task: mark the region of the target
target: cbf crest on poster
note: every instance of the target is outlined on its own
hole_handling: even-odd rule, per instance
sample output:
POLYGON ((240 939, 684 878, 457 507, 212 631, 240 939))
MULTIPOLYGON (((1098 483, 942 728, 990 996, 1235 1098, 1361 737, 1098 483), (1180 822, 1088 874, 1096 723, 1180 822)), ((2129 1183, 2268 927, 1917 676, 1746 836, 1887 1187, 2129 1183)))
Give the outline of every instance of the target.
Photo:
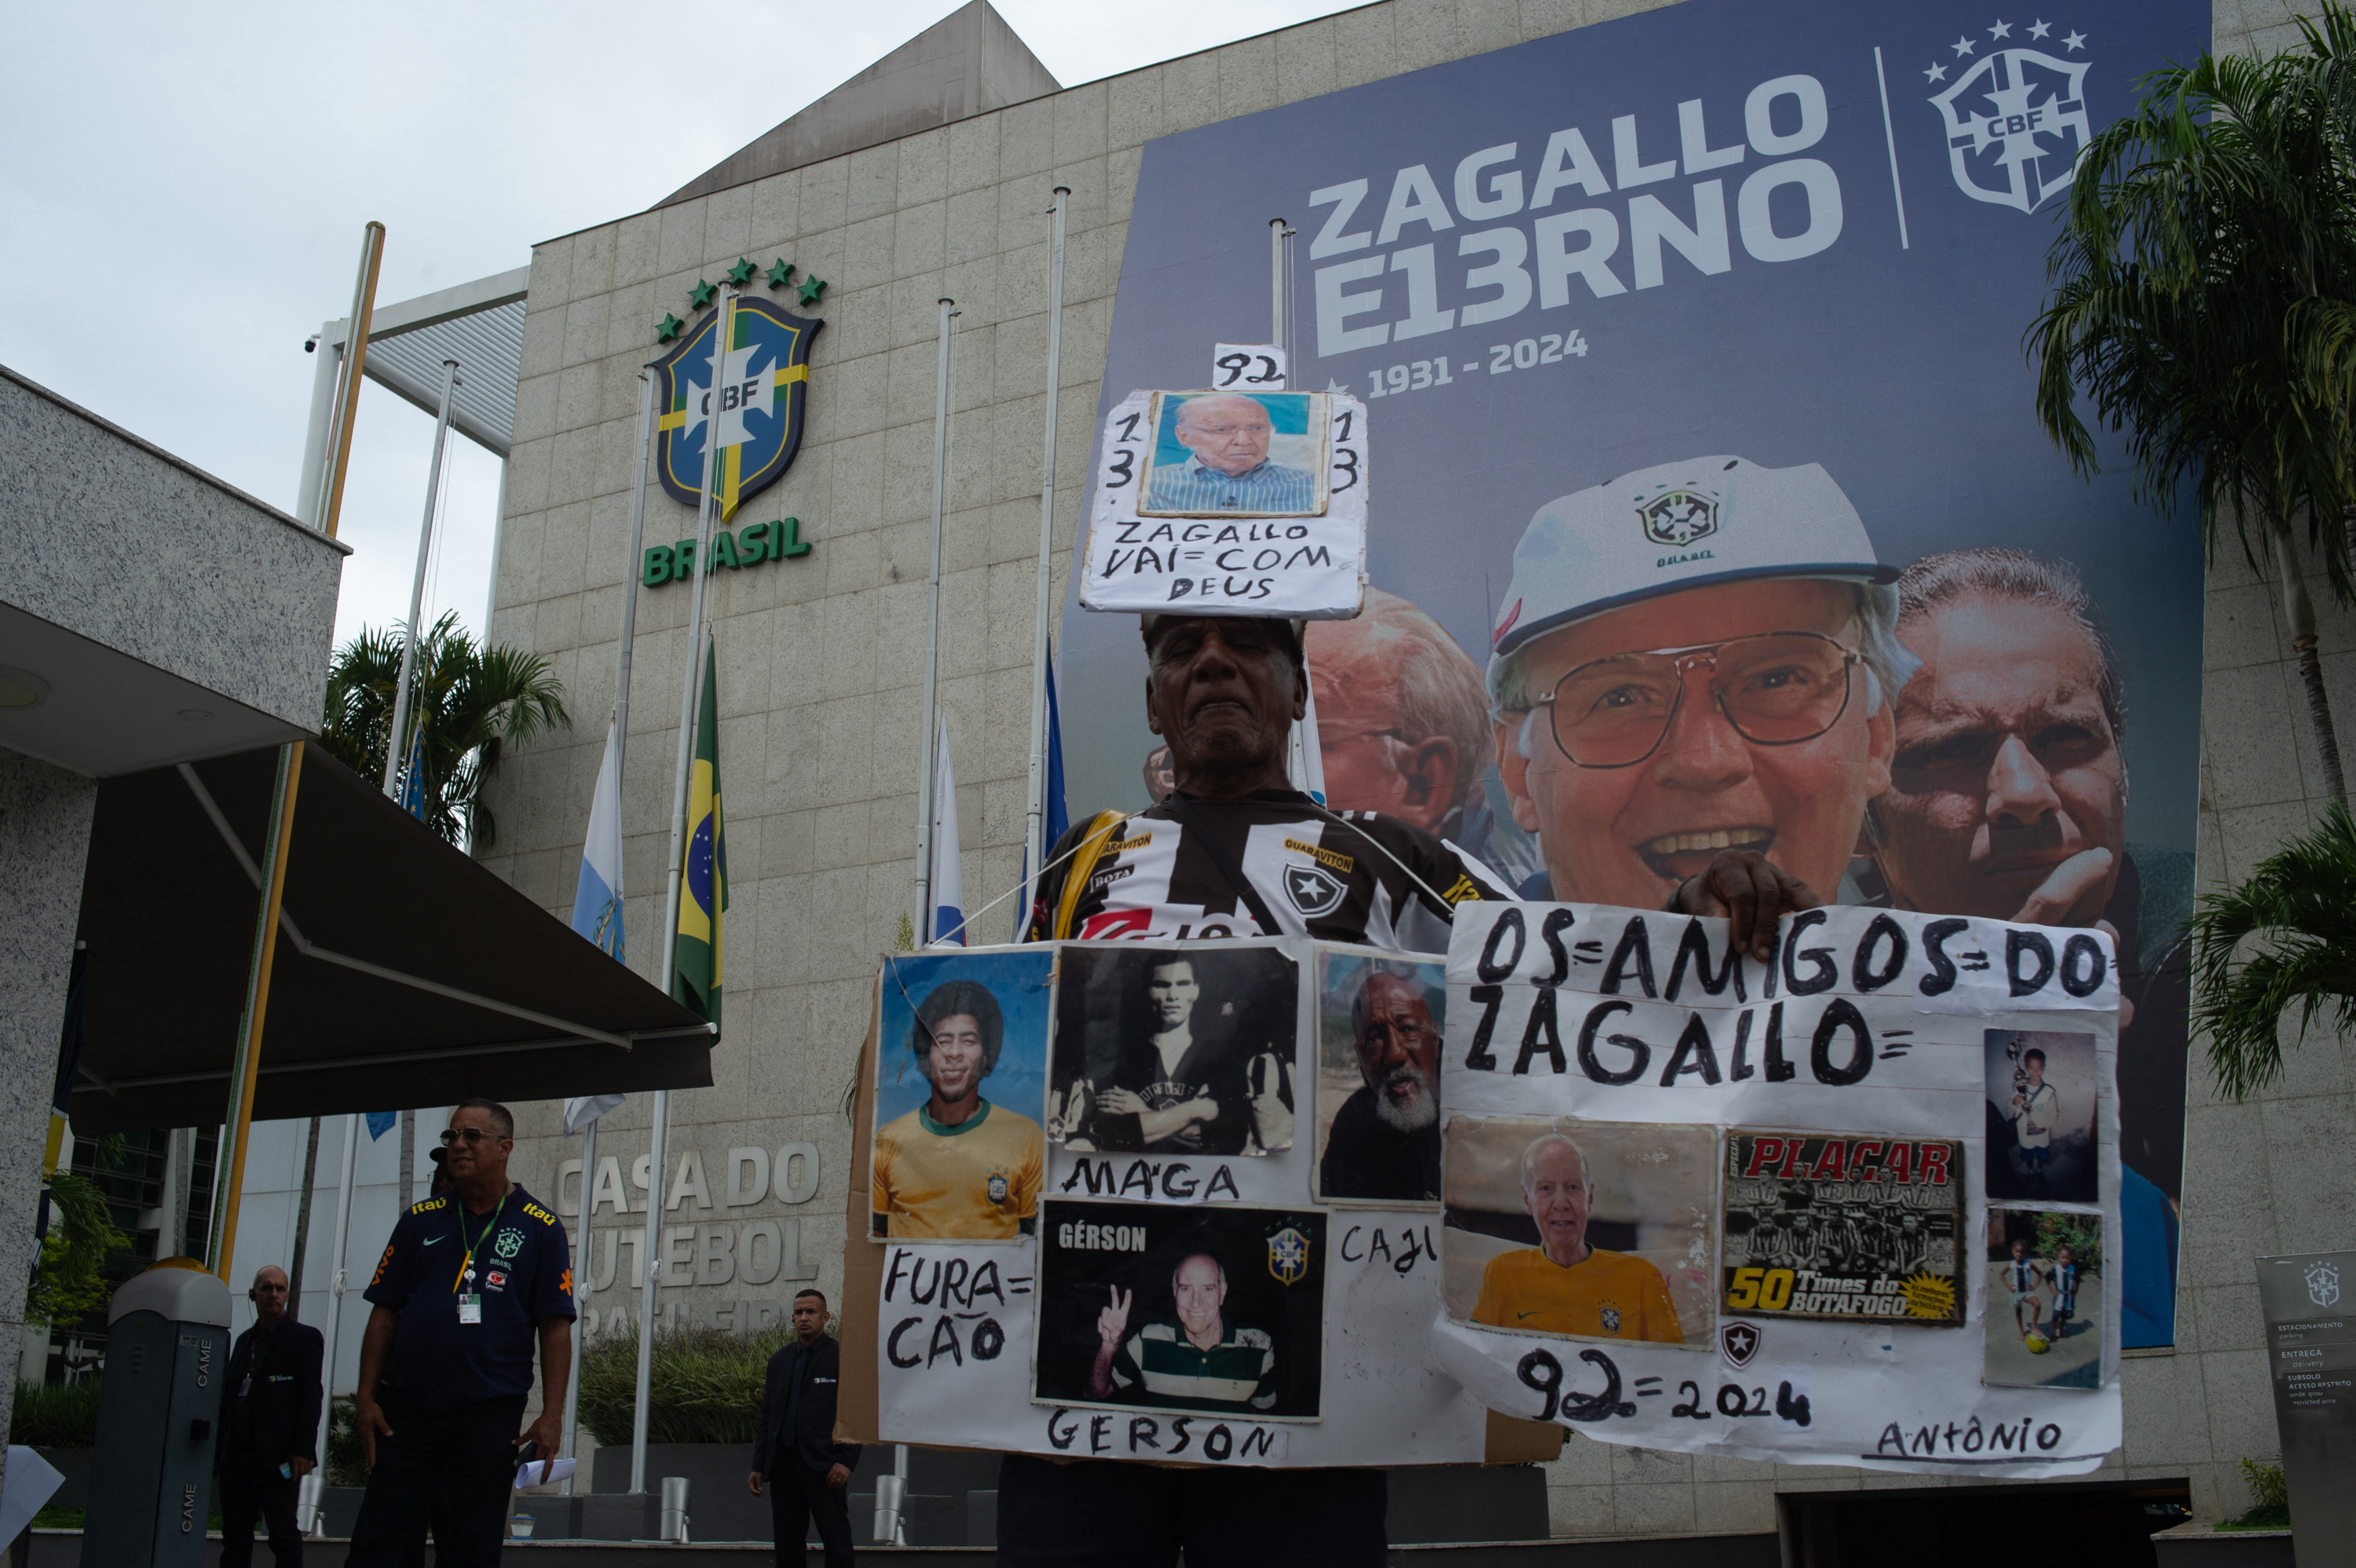
MULTIPOLYGON (((2084 35, 2074 31, 2054 37, 2052 25, 2041 20, 2027 25, 1997 24, 1989 28, 1990 51, 1976 58, 1964 50, 1956 80, 1931 101, 1945 116, 1952 171, 1958 188, 1976 199, 2032 211, 2073 180, 2077 158, 2092 137, 2083 83, 2091 63, 2084 35), (2022 40, 2011 48, 1997 42, 2017 33, 2022 40), (2055 59, 2049 48, 2070 57, 2055 59)), ((1946 78, 1948 66, 1937 60, 1922 73, 1933 82, 1946 78)))
POLYGON ((796 315, 771 300, 745 294, 735 299, 733 311, 717 306, 657 362, 659 400, 655 465, 662 487, 673 499, 691 507, 699 504, 703 478, 705 434, 713 413, 711 381, 713 347, 723 314, 733 321, 733 340, 723 359, 717 413, 725 437, 741 435, 741 443, 725 446, 712 485, 725 520, 744 502, 784 476, 798 453, 802 438, 809 384, 809 352, 823 320, 796 315))

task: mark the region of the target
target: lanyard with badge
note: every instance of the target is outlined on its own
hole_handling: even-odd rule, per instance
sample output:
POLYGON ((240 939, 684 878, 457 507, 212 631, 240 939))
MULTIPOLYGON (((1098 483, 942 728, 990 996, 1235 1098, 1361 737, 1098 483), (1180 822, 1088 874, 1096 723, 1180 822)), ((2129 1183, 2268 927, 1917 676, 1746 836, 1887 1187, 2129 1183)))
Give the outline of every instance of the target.
MULTIPOLYGON (((510 1186, 481 1232, 470 1240, 453 1285, 454 1292, 459 1292, 457 1320, 460 1325, 479 1325, 482 1320, 482 1297, 479 1292, 462 1288, 473 1285, 475 1255, 482 1243, 490 1237, 503 1213, 506 1198, 513 1192, 510 1186)), ((466 1214, 462 1201, 456 1205, 461 1240, 466 1240, 466 1214)))

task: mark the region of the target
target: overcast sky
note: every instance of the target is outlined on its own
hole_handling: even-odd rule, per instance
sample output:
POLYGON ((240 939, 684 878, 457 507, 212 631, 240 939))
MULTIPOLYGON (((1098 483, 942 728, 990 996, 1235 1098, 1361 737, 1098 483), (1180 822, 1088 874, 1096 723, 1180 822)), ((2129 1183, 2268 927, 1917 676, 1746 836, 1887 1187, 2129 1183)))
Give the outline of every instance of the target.
MULTIPOLYGON (((304 340, 348 308, 362 223, 377 218, 389 228, 380 304, 528 264, 531 243, 641 210, 955 9, 961 0, 866 0, 855 5, 746 0, 714 12, 621 0, 341 6, 249 4, 195 6, 130 0, 98 12, 25 4, 0 20, 0 362, 273 505, 294 508, 313 374, 304 340), (718 23, 737 44, 736 59, 716 72, 698 47, 718 23)), ((356 549, 345 570, 337 636, 406 615, 434 421, 371 383, 364 393, 340 535, 356 549)), ((1360 0, 1201 0, 1135 9, 1067 0, 995 0, 1001 13, 1059 80, 1071 86, 1336 11, 1360 0)), ((498 460, 454 436, 455 465, 426 618, 450 607, 479 631, 488 580, 498 460)))

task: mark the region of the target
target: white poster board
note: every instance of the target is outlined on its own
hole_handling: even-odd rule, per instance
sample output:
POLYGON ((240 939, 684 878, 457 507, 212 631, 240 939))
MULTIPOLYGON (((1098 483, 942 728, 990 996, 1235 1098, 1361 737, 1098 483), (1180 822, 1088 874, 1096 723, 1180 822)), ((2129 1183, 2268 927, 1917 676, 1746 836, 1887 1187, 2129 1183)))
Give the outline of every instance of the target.
MULTIPOLYGON (((879 1440, 1085 1457, 1276 1467, 1480 1463, 1486 1448, 1488 1415, 1431 1357, 1431 1320, 1440 1296, 1439 1216, 1430 1206, 1334 1208, 1313 1201, 1317 946, 1303 940, 1066 944, 895 959, 879 978, 878 1129, 900 1123, 898 1157, 884 1167, 878 1234, 851 1242, 884 1253, 873 1331, 879 1440), (953 1038, 977 1015, 994 1063, 983 1093, 1009 1093, 1043 1061, 1048 1086, 1023 1104, 993 1100, 991 1118, 1036 1120, 1047 1149, 1032 1225, 1016 1241, 898 1239, 894 1230, 943 1229, 926 1209, 958 1200, 927 1172, 962 1156, 963 1134, 929 1147, 906 1141, 916 1025, 953 1038), (1208 1252, 1227 1274, 1223 1331, 1268 1353, 1263 1382, 1234 1391, 1241 1410, 1194 1407, 1184 1393, 1090 1380, 1102 1309, 1127 1285, 1127 1337, 1170 1315, 1177 1276, 1208 1252), (1222 1104, 1188 1135, 1162 1136, 1120 1097, 1142 1082, 1156 1107, 1206 1096, 1222 1104), (1151 1047, 1173 1015, 1202 1050, 1159 1069, 1151 1047), (1040 965, 1052 954, 1056 967, 1042 1008, 1040 965)), ((967 1194, 962 1226, 979 1233, 991 1216, 967 1194)), ((1022 1208, 1021 1177, 1003 1197, 1022 1208)))
POLYGON ((1727 923, 1592 905, 1469 903, 1458 907, 1450 957, 1443 1101, 1449 1127, 1443 1305, 1433 1332, 1435 1358, 1490 1408, 1623 1445, 1790 1463, 1841 1464, 1923 1473, 2035 1477, 2086 1473, 2120 1445, 2116 965, 2106 934, 1853 908, 1814 910, 1784 921, 1770 964, 1728 955, 1727 923), (1581 1146, 1593 1190, 1580 1214, 1588 1253, 1571 1258, 1576 1164, 1558 1138, 1581 1146), (1697 1135, 1715 1136, 1714 1187, 1679 1150, 1697 1135), (1644 1170, 1647 1131, 1655 1165, 1682 1159, 1686 1186, 1673 1190, 1644 1170), (1515 1332, 1512 1323, 1554 1323, 1561 1332, 1515 1332), (1697 1200, 1717 1222, 1695 1228, 1697 1200), (2076 1239, 2068 1259, 2051 1238, 2076 1239))
POLYGON ((1363 605, 1369 469, 1365 406, 1348 394, 1270 391, 1132 392, 1108 415, 1100 440, 1079 602, 1088 610, 1148 613, 1187 613, 1315 619, 1351 618, 1363 605), (1180 416, 1188 406, 1236 411, 1235 424, 1253 423, 1246 403, 1269 410, 1260 437, 1264 457, 1248 446, 1219 459, 1232 466, 1255 463, 1239 475, 1223 475, 1181 441, 1180 416))

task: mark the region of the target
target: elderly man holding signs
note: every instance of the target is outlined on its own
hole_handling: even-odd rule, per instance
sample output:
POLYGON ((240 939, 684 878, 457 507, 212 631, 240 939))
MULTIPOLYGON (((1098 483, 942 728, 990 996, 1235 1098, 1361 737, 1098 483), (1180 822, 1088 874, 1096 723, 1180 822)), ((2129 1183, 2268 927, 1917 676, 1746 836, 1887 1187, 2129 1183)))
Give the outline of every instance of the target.
MULTIPOLYGON (((1306 711, 1307 687, 1299 633, 1289 621, 1234 617, 1145 616, 1148 724, 1170 745, 1175 790, 1144 813, 1105 812, 1068 832, 1051 856, 1032 912, 1031 939, 1199 938, 1285 933, 1422 954, 1445 952, 1457 903, 1512 896, 1478 862, 1425 829, 1375 813, 1332 814, 1290 786, 1285 765, 1290 725, 1306 711)), ((1180 1469, 1103 1460, 1068 1463, 1012 1454, 1001 1462, 998 1545, 1001 1568, 1165 1561, 1180 1546, 1191 1568, 1292 1561, 1377 1567, 1387 1563, 1385 1477, 1374 1469, 1180 1469)), ((1703 883, 1750 889, 1739 912, 1765 926, 1797 902, 1784 880, 1722 855, 1703 883)), ((1754 927, 1738 923, 1737 939, 1749 941, 1754 927)))

